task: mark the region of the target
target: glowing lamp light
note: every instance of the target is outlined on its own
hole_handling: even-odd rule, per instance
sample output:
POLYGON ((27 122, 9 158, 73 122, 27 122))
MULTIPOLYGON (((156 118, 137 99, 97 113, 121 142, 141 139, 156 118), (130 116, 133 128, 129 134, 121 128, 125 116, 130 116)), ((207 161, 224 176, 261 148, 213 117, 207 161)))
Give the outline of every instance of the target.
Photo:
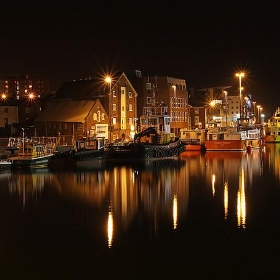
POLYGON ((104 79, 104 80, 108 85, 109 83, 109 116, 108 131, 108 139, 110 143, 111 141, 111 100, 112 80, 110 76, 106 76, 104 79))
POLYGON ((105 78, 105 82, 107 83, 111 83, 112 80, 111 77, 107 76, 105 78))
POLYGON ((238 72, 240 73, 236 73, 236 77, 240 78, 239 79, 239 87, 240 103, 240 119, 242 116, 242 107, 241 109, 242 105, 242 91, 243 89, 241 83, 242 78, 246 75, 245 74, 244 72, 238 72))
POLYGON ((35 97, 36 96, 32 93, 29 93, 28 96, 29 99, 34 99, 35 97))

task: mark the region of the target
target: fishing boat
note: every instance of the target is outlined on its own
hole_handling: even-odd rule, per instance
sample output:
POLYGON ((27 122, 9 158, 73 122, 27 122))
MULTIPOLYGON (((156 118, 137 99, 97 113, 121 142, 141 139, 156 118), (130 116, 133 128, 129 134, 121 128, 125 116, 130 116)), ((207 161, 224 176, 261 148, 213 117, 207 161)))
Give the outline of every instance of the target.
MULTIPOLYGON (((36 138, 30 139, 26 138, 23 131, 23 137, 17 139, 17 153, 13 154, 8 158, 11 163, 11 169, 31 168, 46 167, 50 159, 54 154, 56 147, 56 137, 43 137, 36 140, 36 138)), ((10 145, 8 143, 8 148, 10 145)))
POLYGON ((134 142, 124 143, 115 143, 109 146, 110 153, 109 151, 104 159, 109 160, 118 160, 122 159, 129 160, 154 159, 164 159, 178 157, 181 153, 185 151, 185 144, 181 140, 168 137, 167 134, 159 134, 155 127, 150 127, 134 135, 134 142))
POLYGON ((264 139, 266 144, 267 143, 280 143, 280 107, 278 107, 275 111, 271 118, 269 118, 267 124, 264 139))
POLYGON ((250 151, 254 149, 260 149, 262 145, 261 132, 258 128, 253 129, 249 129, 239 130, 235 127, 231 127, 227 128, 220 127, 218 128, 210 128, 207 132, 205 141, 206 151, 250 151))
POLYGON ((180 140, 184 143, 186 147, 186 151, 184 153, 191 151, 205 152, 206 151, 205 142, 205 129, 192 129, 182 128, 180 131, 180 140))
POLYGON ((54 154, 47 165, 51 168, 77 167, 81 165, 92 165, 94 160, 95 161, 104 159, 107 154, 109 153, 109 149, 105 147, 105 139, 100 137, 101 138, 84 139, 76 141, 74 146, 58 146, 54 154))

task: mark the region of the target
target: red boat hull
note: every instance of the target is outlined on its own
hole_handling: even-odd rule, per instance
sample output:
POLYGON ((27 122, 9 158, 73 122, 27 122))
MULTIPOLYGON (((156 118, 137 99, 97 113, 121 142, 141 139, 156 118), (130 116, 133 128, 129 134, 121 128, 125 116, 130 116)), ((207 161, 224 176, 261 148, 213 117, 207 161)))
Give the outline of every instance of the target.
POLYGON ((256 140, 205 140, 205 146, 207 151, 246 151, 249 149, 253 149, 260 148, 260 142, 257 138, 256 140))

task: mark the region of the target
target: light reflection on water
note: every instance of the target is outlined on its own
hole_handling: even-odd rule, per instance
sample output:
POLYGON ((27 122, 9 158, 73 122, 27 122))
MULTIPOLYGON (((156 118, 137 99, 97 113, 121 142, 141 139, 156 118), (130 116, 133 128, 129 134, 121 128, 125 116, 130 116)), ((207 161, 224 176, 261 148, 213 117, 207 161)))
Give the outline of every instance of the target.
MULTIPOLYGON (((12 240, 22 248, 21 242, 26 238, 30 251, 25 264, 29 268, 28 261, 32 261, 35 248, 30 237, 36 235, 36 246, 48 247, 50 253, 64 256, 68 262, 73 259, 78 263, 72 265, 77 268, 82 262, 98 258, 102 266, 108 248, 117 260, 114 266, 119 265, 124 269, 121 259, 128 249, 132 258, 124 259, 130 262, 140 254, 144 261, 147 256, 142 252, 143 248, 149 248, 151 255, 161 252, 160 258, 163 263, 164 254, 176 251, 179 255, 188 250, 205 261, 209 256, 207 248, 217 253, 216 258, 221 258, 220 254, 227 254, 223 249, 226 236, 230 240, 230 236, 238 230, 249 232, 265 228, 268 232, 270 226, 274 233, 279 231, 272 213, 280 214, 279 200, 280 176, 280 145, 267 144, 263 151, 254 151, 250 153, 231 152, 225 153, 207 152, 203 155, 191 152, 180 160, 160 161, 132 164, 83 166, 75 170, 59 170, 39 169, 31 171, 1 172, 0 209, 2 224, 0 234, 0 248, 5 247, 11 256, 18 255, 16 265, 20 265, 20 257, 24 256, 13 246, 7 249, 12 240), (202 232, 218 242, 217 248, 213 250, 213 243, 202 240, 202 232), (67 231, 67 239, 72 246, 72 251, 65 247, 65 231, 67 231), (10 236, 7 232, 11 232, 17 227, 17 233, 10 236), (205 250, 193 245, 203 243, 205 250), (12 213, 8 220, 4 217, 4 213, 12 213), (83 251, 84 258, 75 255, 83 251), (81 245, 72 245, 81 240, 81 245), (174 248, 169 248, 169 244, 173 244, 174 248), (52 241, 46 241, 52 236, 52 241), (216 239, 218 235, 222 240, 216 239)), ((201 264, 193 264, 190 257, 189 275, 191 275, 191 266, 200 268, 201 264)), ((7 267, 12 266, 13 257, 6 259, 7 267)), ((60 269, 63 273, 66 266, 66 261, 60 269)), ((6 256, 0 251, 0 261, 6 256)), ((137 269, 137 265, 133 262, 131 269, 137 269)), ((166 272, 154 270, 164 276, 166 272)), ((182 261, 182 255, 180 259, 175 257, 176 262, 182 261)), ((151 268, 149 263, 145 263, 146 268, 151 268)), ((86 271, 92 269, 86 266, 86 271)), ((53 263, 57 270, 58 265, 53 263)), ((40 267, 39 262, 34 262, 40 267)))

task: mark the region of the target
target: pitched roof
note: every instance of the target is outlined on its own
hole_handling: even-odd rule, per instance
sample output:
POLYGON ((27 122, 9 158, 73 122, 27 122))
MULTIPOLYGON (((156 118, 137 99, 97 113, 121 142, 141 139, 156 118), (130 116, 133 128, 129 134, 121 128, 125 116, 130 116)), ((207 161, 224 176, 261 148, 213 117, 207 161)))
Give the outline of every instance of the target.
POLYGON ((106 90, 106 84, 104 84, 104 81, 100 81, 92 79, 89 79, 85 80, 78 80, 65 82, 57 91, 55 94, 54 99, 67 99, 86 100, 99 98, 101 96, 105 97, 103 96, 107 93, 108 95, 108 87, 106 90))
POLYGON ((53 99, 49 105, 35 120, 35 122, 78 122, 83 123, 86 117, 95 104, 100 101, 96 100, 80 101, 57 99, 53 99))

